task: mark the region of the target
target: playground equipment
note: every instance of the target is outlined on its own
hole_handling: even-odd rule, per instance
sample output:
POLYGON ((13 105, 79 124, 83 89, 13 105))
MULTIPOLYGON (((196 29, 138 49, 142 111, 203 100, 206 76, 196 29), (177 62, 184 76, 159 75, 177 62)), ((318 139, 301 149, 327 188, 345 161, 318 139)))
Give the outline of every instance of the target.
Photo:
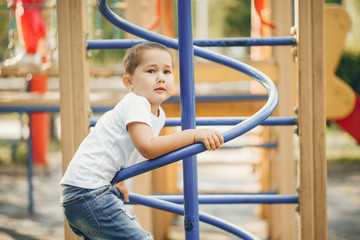
POLYGON ((327 41, 326 42, 326 51, 327 55, 326 60, 326 113, 327 119, 336 121, 342 128, 348 132, 360 143, 360 130, 359 126, 360 118, 360 99, 351 87, 335 75, 342 53, 342 47, 346 36, 351 26, 351 20, 347 12, 341 7, 337 5, 330 5, 325 8, 325 32, 327 41))
MULTIPOLYGON (((323 31, 322 27, 323 5, 322 1, 295 1, 297 40, 299 44, 297 55, 299 70, 299 96, 298 101, 299 107, 298 120, 300 139, 299 197, 300 213, 300 226, 299 230, 301 239, 327 239, 326 220, 326 169, 324 153, 324 135, 325 114, 324 107, 323 66, 317 63, 323 62, 323 31)), ((60 47, 60 68, 67 69, 60 72, 61 84, 61 105, 64 164, 64 169, 76 148, 88 131, 88 108, 89 110, 87 63, 85 50, 86 24, 84 11, 86 5, 86 1, 61 1, 58 6, 60 47)), ((188 239, 195 239, 199 238, 197 221, 198 217, 197 207, 193 200, 198 198, 195 190, 189 186, 185 189, 192 189, 192 200, 185 198, 186 235, 188 239)), ((180 58, 189 59, 190 64, 192 54, 191 35, 182 35, 191 29, 191 20, 182 19, 191 15, 181 12, 179 47, 180 53, 184 51, 188 55, 180 58)), ((228 140, 252 127, 254 118, 265 119, 267 114, 260 116, 265 112, 261 112, 235 128, 235 133, 228 131, 225 135, 228 140)), ((180 153, 184 156, 188 156, 202 150, 202 146, 196 144, 189 147, 168 155, 163 159, 173 157, 180 153)), ((270 95, 267 107, 273 108, 275 93, 271 83, 265 83, 270 95)), ((231 225, 227 225, 233 232, 242 237, 249 236, 254 239, 257 238, 231 225)), ((179 1, 178 10, 190 12, 189 1, 179 1)), ((195 52, 218 61, 220 58, 215 57, 200 49, 194 48, 195 52)), ((147 165, 155 165, 156 161, 148 161, 134 167, 145 169, 147 165)), ((182 101, 183 108, 187 108, 188 100, 194 102, 193 97, 185 97, 182 101)), ((194 114, 192 113, 187 116, 190 127, 194 126, 194 114)), ((192 79, 192 71, 190 67, 189 71, 181 73, 183 79, 183 73, 188 75, 184 79, 192 79)), ((176 42, 166 40, 166 44, 176 48, 176 42)), ((256 71, 250 71, 250 75, 263 79, 256 71)), ((105 1, 99 1, 100 8, 105 7, 102 11, 106 11, 105 1)), ((194 167, 196 161, 189 159, 186 162, 194 167)), ((122 174, 133 175, 134 173, 127 170, 122 174)), ((147 40, 158 40, 152 36, 147 40)), ((71 238, 71 234, 67 230, 67 237, 71 238)), ((108 17, 120 20, 110 14, 108 17)), ((172 205, 167 201, 166 205, 172 205)), ((192 181, 189 185, 196 183, 192 181)), ((135 201, 136 196, 132 195, 135 201)))
MULTIPOLYGON (((13 16, 10 21, 9 38, 12 38, 8 47, 10 52, 14 46, 14 23, 10 23, 16 19, 17 30, 20 44, 25 50, 9 58, 5 59, 2 68, 15 69, 26 74, 30 72, 40 72, 42 62, 46 62, 46 23, 42 16, 43 7, 42 5, 42 1, 30 0, 23 0, 21 1, 9 1, 8 6, 11 10, 11 16, 13 16)), ((32 136, 33 147, 32 151, 34 162, 40 165, 46 165, 46 155, 49 138, 50 116, 48 113, 44 112, 30 113, 30 121, 31 129, 38 134, 32 136)), ((47 90, 47 76, 35 74, 28 79, 29 85, 28 90, 32 92, 45 93, 47 90)))
MULTIPOLYGON (((323 75, 321 63, 323 61, 322 30, 323 3, 319 1, 295 1, 296 22, 295 27, 297 31, 296 38, 298 44, 298 55, 299 89, 298 103, 299 109, 297 122, 299 127, 300 140, 299 195, 293 195, 289 198, 281 201, 293 204, 300 198, 299 206, 301 226, 299 230, 302 239, 326 239, 326 175, 326 169, 324 151, 324 126, 323 75)), ((88 132, 88 118, 90 114, 90 104, 88 76, 88 61, 85 49, 90 46, 85 43, 87 26, 86 11, 86 1, 59 1, 58 5, 60 57, 61 101, 62 129, 63 166, 64 170, 78 145, 88 132)), ((267 117, 275 106, 274 99, 275 90, 271 81, 251 68, 250 74, 266 85, 270 93, 267 104, 261 108, 264 110, 235 128, 235 133, 227 132, 225 137, 229 140, 255 126, 267 117)), ((191 29, 191 18, 184 23, 182 17, 187 16, 191 10, 187 4, 187 12, 178 15, 182 18, 178 21, 182 27, 180 51, 186 53, 187 62, 192 62, 191 37, 182 35, 191 29)), ((185 216, 189 227, 191 222, 193 227, 187 234, 187 238, 192 239, 198 238, 197 211, 193 201, 197 194, 193 193, 192 199, 185 200, 185 216), (193 207, 194 212, 188 209, 189 205, 193 207)), ((183 211, 179 207, 163 200, 181 203, 178 198, 170 199, 163 197, 160 205, 158 200, 152 201, 160 208, 164 207, 180 213, 183 211)), ((221 223, 222 226, 242 237, 256 239, 252 234, 238 227, 221 223)), ((180 151, 185 157, 204 149, 198 144, 180 151), (192 153, 186 151, 191 149, 192 153)), ((212 56, 210 52, 194 47, 196 53, 222 62, 222 56, 212 56)), ((187 100, 194 102, 194 96, 189 96, 182 100, 183 112, 191 105, 187 100)), ((201 119, 194 119, 194 113, 189 113, 186 117, 190 122, 188 127, 194 127, 194 122, 201 119)), ((148 204, 148 198, 132 195, 132 200, 148 204)), ((186 77, 182 74, 181 79, 193 79, 191 67, 185 71, 186 77)), ((149 161, 134 168, 141 168, 140 172, 145 170, 148 164, 154 165, 156 161, 149 161)), ((282 179, 284 171, 290 172, 291 168, 286 169, 286 163, 282 163, 280 167, 284 168, 282 172, 278 177, 282 179)), ((57 101, 53 101, 48 110, 54 109, 58 111, 57 101)), ((204 199, 201 195, 198 201, 226 201, 209 198, 204 199)), ((176 161, 175 156, 164 156, 165 161, 176 161)), ((172 39, 166 42, 173 47, 177 47, 177 42, 172 39)), ((290 90, 283 86, 279 86, 279 94, 290 90)), ((294 238, 294 232, 292 236, 281 235, 282 240, 294 238)), ((74 237, 68 229, 66 233, 67 240, 74 237)), ((28 110, 37 110, 46 108, 31 106, 28 110)), ((245 200, 233 197, 232 202, 239 202, 245 200)), ((128 170, 122 173, 130 175, 137 174, 128 170)), ((270 196, 273 202, 278 201, 277 196, 270 196)), ((286 145, 286 140, 281 139, 280 145, 286 145)), ((238 68, 238 63, 230 61, 234 67, 238 68)), ((274 13, 275 18, 286 14, 274 13)), ((270 202, 261 200, 253 199, 254 202, 270 202)), ((290 44, 294 44, 294 37, 290 38, 290 44)), ((210 41, 204 42, 209 45, 215 45, 210 41)), ((222 221, 215 220, 214 224, 218 224, 222 221)), ((195 163, 196 161, 189 159, 189 163, 195 163)), ((182 4, 177 8, 184 10, 182 4)), ((280 109, 279 114, 286 112, 280 109)), ((274 1, 274 5, 279 4, 278 1, 274 1)), ((243 71, 250 72, 245 67, 243 71)), ((284 193, 281 188, 278 193, 284 193)), ((185 88, 192 89, 191 85, 185 88)), ((189 167, 196 168, 195 164, 189 167)), ((122 179, 127 176, 118 176, 122 179)), ((194 183, 189 180, 190 186, 194 183)), ((104 4, 104 0, 98 3, 104 4)), ((157 161, 162 165, 163 161, 157 161)), ((204 216, 200 214, 200 219, 204 216)), ((290 187, 295 188, 289 183, 290 187)))

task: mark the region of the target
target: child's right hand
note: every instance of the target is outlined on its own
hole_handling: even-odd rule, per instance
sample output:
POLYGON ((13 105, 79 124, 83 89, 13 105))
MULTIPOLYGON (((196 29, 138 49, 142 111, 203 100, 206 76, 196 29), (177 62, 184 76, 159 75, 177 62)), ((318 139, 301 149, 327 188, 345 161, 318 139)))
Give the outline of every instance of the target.
POLYGON ((114 185, 114 187, 116 187, 120 192, 122 194, 125 201, 125 202, 129 202, 129 196, 127 187, 125 181, 121 181, 123 182, 120 182, 114 185))
POLYGON ((217 131, 214 129, 196 129, 195 132, 194 137, 194 141, 197 142, 202 142, 205 146, 207 150, 215 150, 219 148, 224 143, 224 139, 221 133, 217 131))

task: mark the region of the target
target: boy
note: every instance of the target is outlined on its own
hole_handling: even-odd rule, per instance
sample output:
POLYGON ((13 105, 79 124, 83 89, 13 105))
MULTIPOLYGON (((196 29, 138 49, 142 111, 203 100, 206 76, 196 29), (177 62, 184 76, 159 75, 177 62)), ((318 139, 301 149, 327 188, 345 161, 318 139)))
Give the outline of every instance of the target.
POLYGON ((114 109, 104 114, 98 121, 95 127, 80 145, 60 183, 62 184, 61 203, 66 218, 70 226, 75 233, 88 239, 152 239, 151 235, 142 229, 137 220, 128 213, 120 197, 122 195, 125 201, 129 201, 127 188, 124 182, 117 183, 112 187, 110 183, 115 174, 122 169, 145 159, 152 159, 196 142, 203 142, 208 150, 218 149, 224 140, 220 133, 212 129, 192 129, 165 136, 158 136, 165 122, 165 114, 160 105, 171 96, 174 86, 173 67, 171 54, 165 46, 155 43, 149 42, 133 46, 128 50, 124 58, 125 73, 123 77, 123 83, 130 92, 116 105, 114 109))

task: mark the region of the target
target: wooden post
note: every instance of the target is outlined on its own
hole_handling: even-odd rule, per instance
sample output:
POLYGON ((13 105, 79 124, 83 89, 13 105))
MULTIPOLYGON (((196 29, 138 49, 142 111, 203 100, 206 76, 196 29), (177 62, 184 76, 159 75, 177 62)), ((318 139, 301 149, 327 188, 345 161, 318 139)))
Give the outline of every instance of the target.
MULTIPOLYGON (((86 49, 87 23, 87 0, 63 0, 57 2, 57 15, 59 42, 59 60, 60 96, 61 130, 61 137, 63 164, 63 171, 64 173, 72 157, 82 140, 89 133, 89 112, 90 108, 89 99, 89 73, 86 49)), ((78 239, 71 231, 67 223, 65 223, 65 240, 78 239)))
POLYGON ((325 78, 325 44, 324 7, 324 1, 320 0, 315 1, 311 1, 312 17, 312 36, 313 46, 312 50, 313 68, 312 94, 313 98, 313 119, 314 123, 313 128, 314 168, 314 190, 315 232, 315 239, 320 240, 324 240, 328 239, 327 212, 327 171, 326 148, 326 101, 325 97, 326 93, 325 78))
POLYGON ((295 3, 296 22, 298 46, 297 59, 298 63, 299 110, 298 114, 299 124, 300 154, 299 168, 300 194, 300 239, 309 240, 315 240, 327 239, 327 230, 326 168, 325 145, 325 105, 324 58, 324 4, 322 0, 302 0, 295 3))
MULTIPOLYGON (((293 126, 288 127, 284 126, 277 126, 274 130, 276 137, 277 146, 276 151, 276 168, 275 172, 276 176, 275 189, 281 194, 295 194, 296 190, 296 164, 294 159, 293 140, 294 135, 293 126)), ((273 47, 273 58, 278 65, 279 80, 277 84, 279 95, 279 103, 276 111, 276 115, 281 116, 294 116, 294 99, 293 68, 292 57, 290 51, 291 47, 273 47)), ((275 206, 270 206, 276 211, 277 219, 277 231, 274 236, 270 235, 271 239, 289 240, 296 239, 296 213, 294 205, 279 205, 275 206)), ((273 36, 289 36, 292 25, 292 1, 271 1, 272 22, 274 22, 276 27, 273 30, 273 36)))

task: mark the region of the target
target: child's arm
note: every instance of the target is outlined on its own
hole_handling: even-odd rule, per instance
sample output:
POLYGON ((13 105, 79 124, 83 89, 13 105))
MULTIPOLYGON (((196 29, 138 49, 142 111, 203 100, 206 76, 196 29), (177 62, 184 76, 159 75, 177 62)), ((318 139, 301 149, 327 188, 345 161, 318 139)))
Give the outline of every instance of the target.
POLYGON ((191 144, 195 142, 202 142, 208 150, 215 150, 219 148, 224 142, 222 134, 217 131, 213 129, 191 129, 183 131, 169 135, 154 137, 151 128, 147 124, 136 122, 134 122, 127 125, 127 129, 135 146, 142 156, 149 159, 152 159, 173 151, 191 144))

